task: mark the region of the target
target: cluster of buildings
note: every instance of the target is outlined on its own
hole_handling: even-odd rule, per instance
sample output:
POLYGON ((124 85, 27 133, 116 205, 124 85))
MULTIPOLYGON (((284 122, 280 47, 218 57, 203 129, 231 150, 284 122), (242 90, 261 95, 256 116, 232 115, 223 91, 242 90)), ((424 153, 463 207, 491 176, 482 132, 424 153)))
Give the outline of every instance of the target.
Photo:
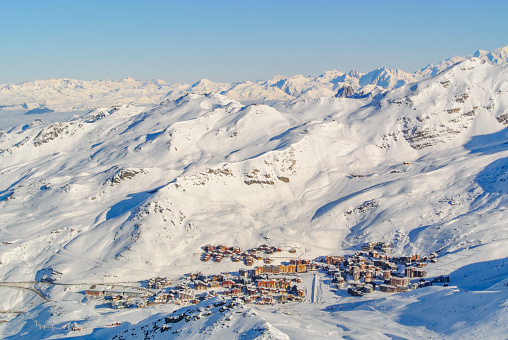
MULTIPOLYGON (((242 258, 247 266, 251 266, 254 259, 264 259, 266 264, 252 268, 241 268, 238 272, 215 274, 206 276, 199 272, 189 274, 173 283, 167 278, 158 277, 149 279, 146 283, 146 288, 114 289, 91 289, 85 291, 85 296, 95 299, 107 299, 111 308, 145 307, 150 305, 167 303, 184 304, 194 304, 218 295, 239 298, 246 303, 269 304, 304 301, 306 291, 299 274, 319 270, 324 271, 331 277, 330 284, 339 289, 347 289, 348 293, 354 296, 360 296, 377 291, 391 293, 407 291, 437 283, 449 283, 449 277, 441 276, 429 280, 425 279, 427 263, 437 262, 437 254, 433 253, 428 256, 413 255, 409 256, 392 257, 388 255, 391 251, 390 243, 370 242, 364 244, 359 251, 352 255, 320 257, 316 262, 307 260, 295 259, 279 264, 269 264, 267 255, 280 252, 280 248, 263 245, 243 252, 239 247, 216 246, 208 245, 203 247, 202 261, 212 260, 219 262, 226 256, 237 262, 242 258)), ((289 253, 295 253, 292 248, 289 253)))
POLYGON ((388 242, 368 242, 363 244, 360 250, 365 251, 380 251, 384 253, 390 253, 391 251, 391 244, 388 242))
POLYGON ((228 273, 206 276, 200 273, 194 274, 189 274, 188 279, 191 283, 190 286, 196 291, 206 291, 201 297, 204 299, 220 294, 227 296, 237 297, 241 299, 246 303, 268 304, 280 303, 288 301, 302 301, 305 296, 305 289, 301 284, 301 279, 293 274, 291 275, 283 275, 287 273, 296 273, 296 271, 292 272, 281 271, 280 267, 287 267, 291 266, 296 269, 295 265, 290 265, 286 266, 271 266, 257 267, 251 270, 242 269, 235 275, 228 273), (276 278, 274 274, 278 274, 276 278))
POLYGON ((282 249, 264 244, 256 248, 252 248, 242 252, 241 248, 237 246, 230 247, 223 245, 207 245, 203 247, 204 252, 202 255, 201 260, 205 262, 209 261, 211 259, 215 262, 221 262, 225 258, 230 258, 234 262, 244 261, 245 265, 250 266, 254 265, 254 260, 262 260, 266 263, 270 263, 273 261, 268 257, 264 257, 260 254, 272 254, 283 251, 281 250, 282 249))
POLYGON ((317 264, 308 260, 291 259, 289 264, 270 265, 258 266, 253 269, 248 270, 244 269, 239 269, 239 275, 243 277, 257 277, 263 274, 275 274, 298 273, 304 273, 310 270, 317 270, 318 266, 317 264))
POLYGON ((431 280, 424 279, 427 273, 425 268, 428 263, 433 263, 437 262, 437 254, 433 253, 428 256, 422 257, 417 254, 409 256, 391 257, 386 253, 390 253, 390 243, 370 242, 363 245, 361 251, 349 256, 327 256, 322 260, 327 264, 323 267, 332 278, 332 283, 339 289, 348 289, 348 293, 354 296, 361 296, 377 290, 388 293, 402 292, 411 290, 422 287, 429 286, 436 282, 449 282, 449 277, 442 276, 431 280))
POLYGON ((152 278, 148 280, 147 284, 147 288, 150 289, 159 289, 168 287, 173 283, 167 278, 155 277, 157 278, 152 278))
POLYGON ((108 307, 116 309, 127 308, 138 308, 158 304, 172 303, 177 304, 195 304, 218 295, 238 298, 247 303, 253 303, 262 305, 280 303, 291 301, 301 302, 306 295, 306 291, 302 284, 301 278, 296 273, 302 273, 318 268, 315 264, 305 260, 292 260, 290 264, 284 265, 267 265, 248 270, 244 269, 239 270, 238 274, 224 273, 205 276, 201 273, 192 273, 172 286, 171 281, 166 278, 157 277, 147 280, 147 289, 124 289, 120 290, 110 289, 101 290, 97 289, 90 289, 85 291, 85 296, 92 299, 106 299, 108 307))
POLYGON ((93 289, 85 290, 84 294, 87 298, 92 299, 103 299, 108 300, 108 306, 113 309, 134 308, 139 308, 147 306, 147 298, 151 295, 148 291, 141 289, 134 288, 114 289, 93 289))

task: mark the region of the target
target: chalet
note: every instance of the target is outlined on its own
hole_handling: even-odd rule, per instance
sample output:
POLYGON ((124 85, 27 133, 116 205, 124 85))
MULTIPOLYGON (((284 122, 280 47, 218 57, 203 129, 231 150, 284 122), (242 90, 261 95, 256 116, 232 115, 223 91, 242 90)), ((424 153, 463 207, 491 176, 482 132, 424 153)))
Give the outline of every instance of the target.
POLYGON ((188 290, 183 290, 185 291, 178 291, 177 296, 178 299, 183 300, 190 300, 194 299, 194 294, 192 291, 188 290))
POLYGON ((104 295, 104 291, 100 290, 85 290, 85 292, 84 293, 87 298, 94 298, 94 299, 103 297, 104 295))
POLYGON ((224 280, 223 282, 222 280, 221 287, 226 288, 232 288, 235 284, 235 282, 231 280, 224 280))
POLYGON ((300 264, 302 265, 297 265, 297 267, 296 271, 299 273, 307 272, 307 265, 305 264, 300 264))
POLYGON ((418 283, 418 285, 421 289, 421 287, 425 287, 432 286, 432 282, 431 281, 427 281, 424 279, 420 279, 418 283))
POLYGON ((212 245, 206 245, 202 248, 207 252, 210 252, 214 251, 216 247, 212 245))
POLYGON ((369 256, 371 257, 376 258, 380 257, 379 252, 375 250, 371 250, 370 252, 369 250, 369 256))
POLYGON ((374 290, 374 286, 370 284, 365 284, 363 288, 362 289, 363 292, 367 294, 369 294, 373 292, 374 290))
POLYGON ((426 276, 426 271, 422 269, 418 268, 414 270, 414 277, 418 278, 422 278, 426 276))
POLYGON ((278 282, 278 286, 283 289, 289 289, 291 286, 291 282, 286 280, 279 280, 278 282))
POLYGON ((389 261, 385 260, 374 260, 373 264, 378 267, 387 268, 389 265, 389 261))
POLYGON ((363 292, 362 291, 357 289, 358 288, 348 288, 347 292, 349 292, 347 293, 353 296, 363 296, 363 292))
POLYGON ((126 306, 122 303, 124 302, 116 301, 112 301, 109 303, 109 307, 113 309, 124 309, 125 307, 126 306))
POLYGON ((173 300, 175 296, 174 294, 170 293, 166 294, 162 293, 160 293, 153 297, 155 302, 160 302, 164 303, 170 300, 173 300))
POLYGON ((438 283, 449 283, 450 281, 449 276, 438 276, 433 279, 433 282, 438 283))
POLYGON ((150 289, 159 289, 167 287, 171 285, 171 281, 167 278, 155 277, 157 278, 152 278, 148 280, 147 284, 147 288, 150 289))
POLYGON ((330 265, 330 264, 335 265, 339 264, 343 261, 344 257, 342 256, 325 256, 324 261, 326 263, 330 265))
POLYGON ((366 273, 365 271, 364 282, 367 283, 372 282, 374 281, 374 277, 372 271, 367 271, 366 273))
POLYGON ((340 272, 338 272, 333 275, 332 283, 333 282, 342 282, 346 279, 342 276, 344 274, 340 272))
POLYGON ((204 277, 202 273, 200 272, 196 272, 198 273, 192 273, 188 274, 188 278, 192 280, 196 280, 203 279, 204 277))
POLYGON ((296 293, 295 295, 299 297, 304 297, 305 295, 305 290, 302 288, 294 286, 295 289, 293 289, 296 293))
POLYGON ((216 281, 221 282, 224 280, 224 276, 222 275, 211 275, 210 278, 212 281, 216 281))
POLYGON ((255 267, 254 269, 250 270, 249 269, 250 276, 255 276, 253 277, 259 276, 264 273, 264 271, 263 267, 255 267))
POLYGON ((238 288, 232 288, 232 289, 225 291, 222 293, 223 295, 234 296, 239 296, 241 294, 241 290, 238 288))
POLYGON ((380 284, 380 290, 381 292, 390 293, 395 293, 399 292, 399 288, 391 285, 386 285, 382 284, 381 286, 380 284))
POLYGON ((194 281, 194 289, 197 290, 207 290, 208 288, 208 284, 200 280, 196 280, 198 281, 194 281))
POLYGON ((268 296, 263 296, 259 302, 258 304, 266 305, 268 304, 272 304, 274 303, 273 298, 274 297, 268 296))
POLYGON ((367 242, 362 245, 361 250, 368 251, 373 250, 376 244, 375 242, 367 242))
POLYGON ((257 289, 253 287, 247 287, 246 290, 246 294, 250 296, 256 295, 257 293, 257 289))
POLYGON ((391 277, 390 280, 390 285, 395 286, 404 286, 410 284, 410 278, 406 277, 391 277))
POLYGON ((276 286, 276 281, 274 280, 260 280, 257 282, 258 286, 258 287, 275 288, 276 286))
POLYGON ((295 259, 291 259, 290 262, 290 264, 295 265, 300 265, 304 264, 306 265, 310 263, 310 261, 309 260, 295 259))
POLYGON ((390 253, 391 251, 391 244, 388 242, 384 242, 386 243, 380 243, 379 246, 379 250, 380 250, 385 253, 390 253))
POLYGON ((415 277, 415 268, 413 267, 406 267, 404 273, 405 277, 411 278, 415 277))

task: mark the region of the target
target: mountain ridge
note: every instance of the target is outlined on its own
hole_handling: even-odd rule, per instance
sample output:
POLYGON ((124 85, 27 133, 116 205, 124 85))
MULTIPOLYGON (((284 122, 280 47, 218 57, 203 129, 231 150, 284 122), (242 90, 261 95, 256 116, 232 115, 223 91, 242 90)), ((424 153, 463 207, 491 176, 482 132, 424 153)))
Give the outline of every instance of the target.
POLYGON ((275 76, 268 80, 252 81, 243 81, 231 83, 216 83, 206 79, 202 79, 193 84, 176 83, 167 85, 163 80, 138 81, 128 77, 119 81, 99 80, 86 81, 71 79, 56 79, 31 81, 14 84, 0 85, 0 110, 12 110, 35 109, 42 107, 61 112, 66 111, 81 111, 103 106, 118 106, 135 103, 139 105, 153 105, 165 99, 176 99, 189 92, 201 93, 218 92, 238 101, 253 102, 286 101, 302 98, 332 97, 342 87, 350 85, 359 96, 372 95, 431 77, 457 63, 474 57, 496 64, 505 64, 508 59, 508 46, 489 52, 480 50, 467 57, 452 57, 436 65, 428 65, 412 74, 398 69, 394 70, 382 67, 367 73, 360 73, 352 70, 347 73, 336 70, 327 71, 316 77, 307 77, 296 75, 287 77, 275 76))

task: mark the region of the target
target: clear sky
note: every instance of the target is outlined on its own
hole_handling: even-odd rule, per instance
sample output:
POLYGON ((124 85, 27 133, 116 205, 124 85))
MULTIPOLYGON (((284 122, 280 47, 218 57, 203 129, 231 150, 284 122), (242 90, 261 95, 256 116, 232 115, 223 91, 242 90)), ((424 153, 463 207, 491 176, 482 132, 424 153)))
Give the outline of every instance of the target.
POLYGON ((118 80, 127 76, 142 80, 162 79, 169 83, 180 82, 193 83, 202 78, 218 82, 267 79, 278 74, 289 76, 299 74, 316 76, 327 70, 336 69, 343 71, 356 70, 366 72, 382 66, 412 71, 455 55, 469 55, 478 49, 491 50, 508 45, 508 1, 426 0, 383 1, 351 0, 346 1, 308 0, 238 0, 234 1, 192 0, 167 1, 145 0, 141 1, 121 0, 67 0, 63 1, 41 0, 0 0, 0 85, 38 79, 62 78, 118 80))

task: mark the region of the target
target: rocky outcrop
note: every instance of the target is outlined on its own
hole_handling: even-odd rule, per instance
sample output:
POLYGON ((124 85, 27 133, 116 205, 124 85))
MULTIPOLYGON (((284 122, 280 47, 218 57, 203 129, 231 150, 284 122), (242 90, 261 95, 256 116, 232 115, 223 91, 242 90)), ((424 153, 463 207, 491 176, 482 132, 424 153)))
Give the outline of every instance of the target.
POLYGON ((335 96, 337 98, 350 98, 354 96, 354 90, 352 86, 344 86, 340 88, 335 96))

